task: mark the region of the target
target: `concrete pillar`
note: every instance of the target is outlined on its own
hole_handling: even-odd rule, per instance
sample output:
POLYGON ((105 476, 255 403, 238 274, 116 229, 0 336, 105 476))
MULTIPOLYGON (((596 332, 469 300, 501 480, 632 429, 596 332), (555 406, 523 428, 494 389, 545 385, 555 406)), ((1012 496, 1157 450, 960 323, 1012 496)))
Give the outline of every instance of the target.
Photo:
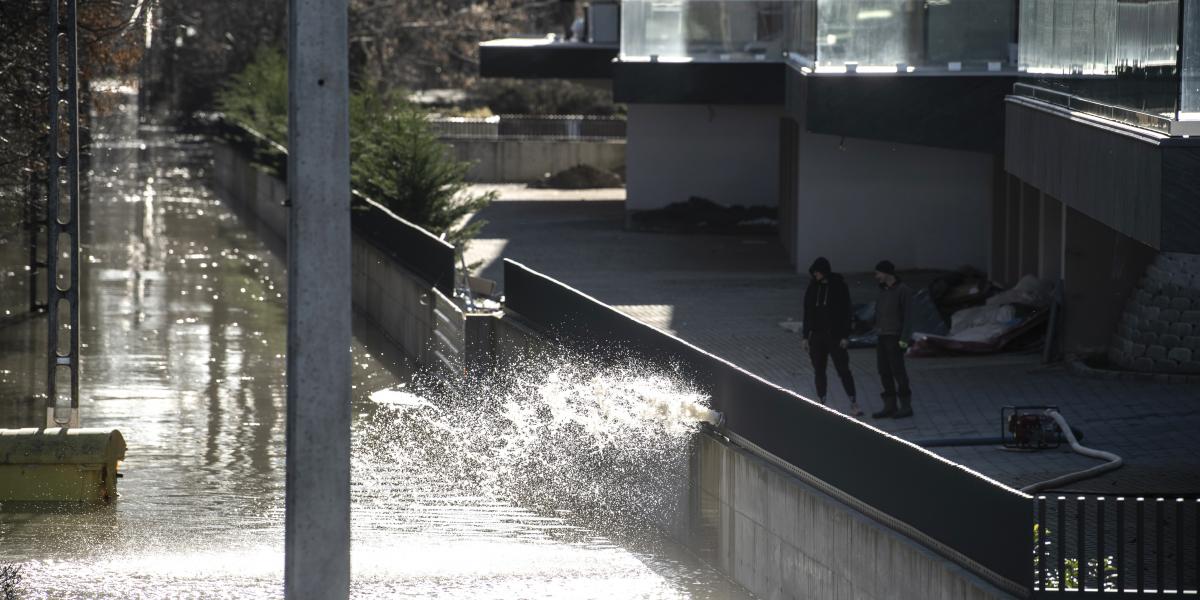
POLYGON ((1007 188, 1009 176, 1002 168, 997 171, 995 182, 995 188, 992 199, 990 246, 989 255, 989 278, 994 281, 1002 281, 1006 276, 1007 254, 1007 188))
POLYGON ((349 154, 347 0, 289 0, 289 126, 288 193, 291 203, 288 230, 288 353, 285 561, 285 597, 290 600, 348 598, 350 577, 350 481, 351 263, 349 154))
POLYGON ((1041 197, 1041 216, 1040 225, 1041 233, 1039 237, 1040 254, 1039 277, 1046 279, 1059 279, 1062 275, 1063 249, 1063 204, 1051 196, 1044 194, 1041 197))
POLYGON ((1019 209, 1021 197, 1021 181, 1015 177, 1009 176, 1006 192, 1005 225, 1005 272, 1001 281, 1002 285, 1010 286, 1015 284, 1020 276, 1019 272, 1020 218, 1019 209))
POLYGON ((1020 214, 1020 231, 1019 270, 1014 284, 1026 275, 1037 275, 1039 267, 1040 201, 1041 192, 1032 185, 1022 183, 1022 187, 1019 210, 1020 214))

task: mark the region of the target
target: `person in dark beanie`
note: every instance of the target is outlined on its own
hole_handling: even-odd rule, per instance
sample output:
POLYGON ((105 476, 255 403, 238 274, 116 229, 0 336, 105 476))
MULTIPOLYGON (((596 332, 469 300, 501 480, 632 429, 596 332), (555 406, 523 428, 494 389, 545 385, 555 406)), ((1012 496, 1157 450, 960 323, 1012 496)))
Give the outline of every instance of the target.
POLYGON ((850 403, 850 414, 857 417, 863 415, 856 402, 855 384, 849 368, 848 339, 851 327, 851 301, 848 287, 841 275, 833 272, 829 261, 823 257, 818 257, 809 269, 811 278, 804 297, 803 343, 809 354, 814 369, 817 394, 820 402, 825 405, 827 390, 827 361, 832 356, 834 366, 850 403))
POLYGON ((884 259, 876 265, 874 275, 881 288, 876 307, 876 328, 878 332, 877 363, 883 387, 882 398, 885 404, 882 410, 872 414, 872 418, 903 418, 912 416, 911 391, 904 361, 904 356, 911 333, 910 309, 912 302, 912 290, 897 277, 894 264, 884 259))

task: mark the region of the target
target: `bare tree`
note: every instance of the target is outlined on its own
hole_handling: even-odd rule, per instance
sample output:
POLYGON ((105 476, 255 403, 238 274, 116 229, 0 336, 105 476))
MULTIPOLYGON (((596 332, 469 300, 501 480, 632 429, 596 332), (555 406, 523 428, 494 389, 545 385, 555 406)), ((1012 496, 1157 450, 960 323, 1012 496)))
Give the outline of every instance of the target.
POLYGON ((352 43, 358 50, 364 79, 381 88, 401 87, 415 89, 463 86, 476 78, 478 68, 477 47, 479 42, 516 33, 532 33, 549 24, 555 17, 558 0, 350 0, 352 43))

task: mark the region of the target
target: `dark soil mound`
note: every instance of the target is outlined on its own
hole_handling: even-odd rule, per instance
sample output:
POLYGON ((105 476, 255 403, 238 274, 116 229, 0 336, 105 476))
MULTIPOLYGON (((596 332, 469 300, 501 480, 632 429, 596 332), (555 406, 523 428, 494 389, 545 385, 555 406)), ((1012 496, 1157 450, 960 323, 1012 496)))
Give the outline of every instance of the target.
POLYGON ((588 165, 577 165, 530 184, 530 187, 558 189, 581 189, 623 187, 623 181, 617 174, 588 165))

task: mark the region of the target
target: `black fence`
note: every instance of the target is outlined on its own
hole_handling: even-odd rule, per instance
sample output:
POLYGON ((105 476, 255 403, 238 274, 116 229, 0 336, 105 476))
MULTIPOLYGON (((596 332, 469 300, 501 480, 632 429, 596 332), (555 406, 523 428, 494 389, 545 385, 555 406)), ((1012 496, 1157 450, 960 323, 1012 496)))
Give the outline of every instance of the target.
POLYGON ((602 360, 610 352, 680 371, 710 396, 714 407, 726 415, 728 429, 757 446, 890 517, 900 521, 1023 590, 1032 589, 1031 553, 1032 515, 1031 498, 887 434, 825 408, 794 393, 774 385, 688 343, 642 323, 566 285, 507 259, 504 266, 506 306, 566 346, 602 360))
MULTIPOLYGON (((382 205, 356 192, 351 192, 351 219, 352 231, 384 252, 392 259, 423 279, 447 296, 452 298, 455 281, 455 247, 421 227, 399 217, 382 205)), ((223 139, 250 160, 260 165, 286 182, 287 162, 286 149, 256 132, 231 121, 221 118, 210 124, 209 132, 223 139)))
POLYGON ((1035 598, 1070 597, 1074 598, 1149 595, 1195 595, 1200 589, 1200 500, 1175 498, 1073 496, 1038 496, 1034 548, 1035 598))

